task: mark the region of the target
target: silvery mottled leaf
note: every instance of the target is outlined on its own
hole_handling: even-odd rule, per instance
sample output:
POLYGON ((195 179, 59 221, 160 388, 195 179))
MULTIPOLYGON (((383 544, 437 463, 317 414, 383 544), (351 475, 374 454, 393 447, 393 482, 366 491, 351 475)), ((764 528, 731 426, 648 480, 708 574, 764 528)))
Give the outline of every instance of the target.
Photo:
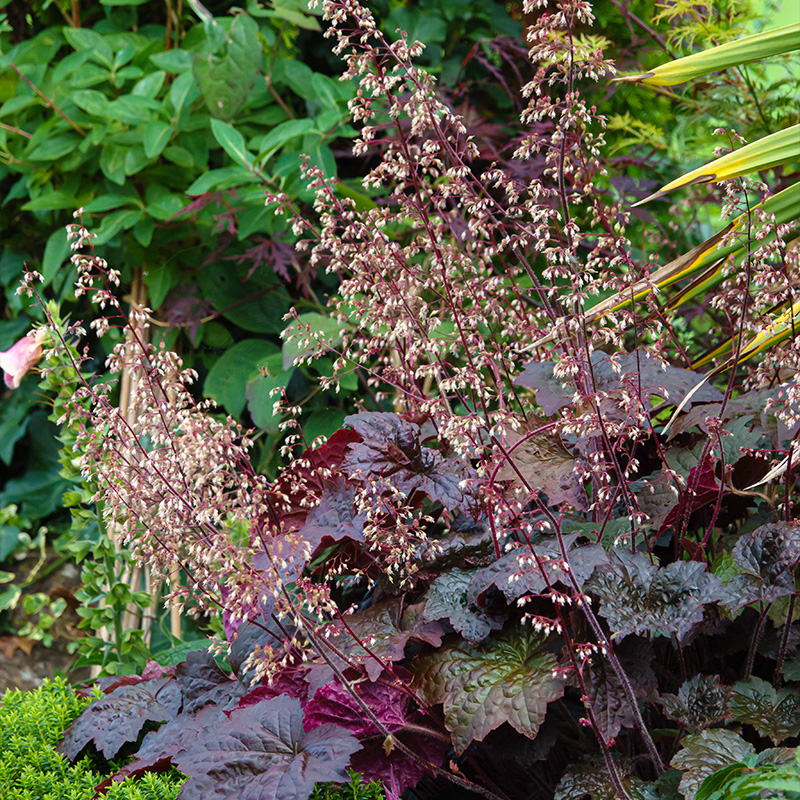
POLYGON ((776 745, 788 738, 796 736, 800 733, 800 693, 796 688, 786 687, 776 690, 772 685, 757 677, 736 683, 728 700, 728 708, 732 716, 740 722, 752 725, 761 736, 768 736, 776 745))
POLYGON ((725 703, 728 689, 720 683, 718 675, 710 676, 696 675, 682 685, 677 694, 663 694, 660 699, 665 713, 669 718, 693 728, 705 728, 726 718, 725 703))
POLYGON ((684 747, 672 760, 672 766, 684 772, 679 786, 686 800, 695 800, 696 792, 706 777, 721 768, 740 761, 746 756, 754 753, 754 747, 733 731, 720 729, 710 729, 686 736, 683 742, 684 747))
POLYGON ((704 619, 704 606, 727 600, 729 596, 718 577, 706 571, 705 565, 697 562, 674 562, 665 567, 659 567, 651 563, 646 555, 618 549, 609 554, 609 565, 595 571, 586 588, 601 599, 600 613, 607 621, 615 636, 620 638, 630 633, 649 634, 656 636, 676 636, 680 642, 704 619))
MULTIPOLYGON (((619 795, 612 779, 602 761, 598 759, 587 763, 570 765, 555 790, 554 800, 618 800, 619 795)), ((659 796, 654 785, 630 776, 631 764, 618 761, 616 765, 621 775, 623 785, 631 800, 659 800, 659 796)))
POLYGON ((474 644, 488 636, 491 631, 502 628, 505 617, 492 616, 476 605, 468 600, 467 593, 470 580, 474 572, 457 569, 451 569, 433 582, 426 595, 423 616, 428 621, 447 619, 453 627, 458 632, 469 642, 474 644))
POLYGON ((740 537, 732 551, 733 558, 742 571, 729 585, 733 598, 738 600, 737 608, 752 602, 771 602, 780 597, 794 592, 793 570, 800 561, 800 527, 788 522, 770 523, 740 537))

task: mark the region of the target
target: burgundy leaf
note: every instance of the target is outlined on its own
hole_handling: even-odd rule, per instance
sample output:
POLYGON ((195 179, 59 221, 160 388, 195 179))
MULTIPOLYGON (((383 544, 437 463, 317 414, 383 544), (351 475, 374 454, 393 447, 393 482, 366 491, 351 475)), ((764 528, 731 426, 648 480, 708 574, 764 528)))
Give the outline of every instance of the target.
POLYGON ((365 516, 356 514, 354 507, 354 491, 341 476, 336 483, 327 484, 318 505, 310 511, 303 526, 298 533, 298 537, 309 549, 309 553, 313 552, 325 537, 337 541, 345 537, 358 541, 364 541, 363 530, 365 516))
POLYGON ((173 758, 174 765, 189 778, 181 790, 181 800, 306 800, 318 782, 345 782, 348 778, 345 771, 350 762, 350 756, 361 747, 352 735, 333 725, 324 725, 307 732, 303 728, 303 711, 300 701, 294 698, 276 697, 246 708, 234 710, 227 719, 221 719, 213 727, 196 720, 185 728, 183 747, 173 758), (191 735, 192 727, 201 728, 201 735, 191 735))
POLYGON ((181 693, 177 682, 170 678, 159 678, 134 685, 122 685, 105 696, 92 702, 66 731, 63 739, 59 746, 59 751, 73 762, 88 743, 93 742, 99 751, 108 759, 113 758, 125 744, 136 741, 146 722, 164 722, 173 718, 181 708, 181 693))
POLYGON ((190 714, 207 705, 230 707, 238 702, 247 690, 240 681, 232 679, 220 669, 207 649, 190 652, 185 661, 176 667, 176 679, 183 694, 183 711, 190 714))
POLYGON ((465 511, 474 509, 475 500, 469 488, 462 488, 462 482, 475 478, 476 474, 470 465, 458 459, 444 457, 439 451, 423 446, 420 426, 391 412, 365 412, 345 417, 344 424, 358 433, 364 441, 352 445, 345 464, 348 469, 365 473, 393 477, 393 483, 400 490, 409 495, 418 490, 423 492, 432 500, 440 502, 448 508, 465 511))
MULTIPOLYGON (((332 682, 320 688, 305 706, 305 725, 309 727, 332 723, 345 727, 358 737, 363 749, 353 756, 351 767, 367 780, 381 780, 387 788, 387 798, 398 797, 408 788, 414 788, 425 773, 425 766, 397 748, 391 749, 387 754, 385 736, 366 715, 349 690, 338 683, 332 682)), ((418 713, 409 713, 410 701, 408 694, 395 687, 382 682, 362 682, 352 683, 353 688, 383 726, 407 746, 425 760, 439 766, 449 746, 448 742, 432 733, 428 735, 419 732, 422 719, 418 713), (416 733, 403 732, 404 726, 409 722, 416 725, 416 733)))

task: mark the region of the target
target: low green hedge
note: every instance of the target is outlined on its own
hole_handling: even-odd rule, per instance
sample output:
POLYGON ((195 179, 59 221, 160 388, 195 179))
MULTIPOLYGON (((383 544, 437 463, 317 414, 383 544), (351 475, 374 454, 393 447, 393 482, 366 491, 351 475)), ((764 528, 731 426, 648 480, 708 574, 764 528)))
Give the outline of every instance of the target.
MULTIPOLYGON (((62 677, 31 692, 12 690, 6 692, 0 701, 0 797, 18 800, 92 800, 95 794, 95 786, 110 774, 98 770, 98 762, 88 755, 72 764, 55 750, 66 729, 88 704, 90 700, 78 697, 62 677)), ((130 780, 111 786, 105 797, 109 800, 174 800, 178 795, 183 779, 178 772, 161 775, 150 774, 139 780, 130 780)))
MULTIPOLYGON (((65 730, 91 701, 76 694, 63 678, 58 678, 31 692, 9 690, 0 699, 0 799, 8 800, 91 800, 95 795, 95 786, 115 771, 119 765, 107 765, 101 758, 86 755, 73 765, 55 750, 65 730)), ((180 773, 174 771, 166 774, 147 774, 138 780, 130 779, 111 786, 105 795, 106 800, 176 800, 184 779, 180 773)), ((352 782, 341 786, 330 784, 317 786, 310 800, 383 800, 384 794, 379 784, 364 785, 354 773, 352 782)))

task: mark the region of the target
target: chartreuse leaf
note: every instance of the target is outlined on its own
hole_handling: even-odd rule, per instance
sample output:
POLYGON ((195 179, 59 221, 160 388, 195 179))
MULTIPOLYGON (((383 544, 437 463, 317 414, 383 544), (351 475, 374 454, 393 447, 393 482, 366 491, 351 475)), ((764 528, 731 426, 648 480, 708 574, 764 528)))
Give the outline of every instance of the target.
POLYGON ((800 730, 800 692, 789 686, 776 690, 772 685, 757 677, 752 677, 746 681, 740 681, 734 685, 732 694, 728 701, 728 707, 731 714, 736 720, 754 726, 761 736, 768 736, 776 745, 786 739, 797 735, 800 730))
POLYGON ((672 759, 672 766, 684 772, 679 787, 686 800, 695 800, 697 791, 707 776, 719 769, 739 762, 745 757, 755 752, 753 746, 731 730, 712 729, 687 736, 683 739, 684 748, 672 759))
POLYGON ((535 737, 544 718, 549 703, 561 697, 564 691, 564 680, 553 673, 557 663, 555 655, 544 650, 546 637, 528 629, 517 629, 477 647, 471 647, 464 643, 442 647, 415 660, 413 685, 427 704, 444 704, 445 725, 451 731, 455 752, 460 755, 472 741, 481 741, 490 732, 505 722, 530 739, 535 737))
POLYGON ((764 751, 756 755, 746 756, 743 760, 715 772, 705 779, 696 794, 696 800, 755 800, 755 798, 768 798, 772 800, 800 800, 800 750, 796 748, 781 748, 764 751))
POLYGON ((676 189, 695 184, 712 183, 736 178, 749 173, 765 170, 797 159, 800 155, 800 123, 765 137, 725 155, 672 181, 653 194, 635 204, 634 207, 663 196, 676 189))
POLYGON ((789 25, 767 31, 723 44, 695 54, 666 63, 648 72, 636 75, 619 77, 617 81, 642 82, 650 85, 663 86, 675 85, 708 74, 769 57, 800 49, 800 23, 794 23, 789 25))

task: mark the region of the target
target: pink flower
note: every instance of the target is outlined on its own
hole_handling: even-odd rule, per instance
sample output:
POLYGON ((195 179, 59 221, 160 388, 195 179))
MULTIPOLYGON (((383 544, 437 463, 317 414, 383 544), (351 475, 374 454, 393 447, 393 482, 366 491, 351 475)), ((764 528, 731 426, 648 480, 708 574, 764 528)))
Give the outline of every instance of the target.
POLYGON ((38 362, 42 355, 42 344, 47 335, 44 329, 38 329, 30 332, 6 351, 0 353, 0 366, 5 374, 5 385, 13 390, 18 387, 25 374, 38 362))

